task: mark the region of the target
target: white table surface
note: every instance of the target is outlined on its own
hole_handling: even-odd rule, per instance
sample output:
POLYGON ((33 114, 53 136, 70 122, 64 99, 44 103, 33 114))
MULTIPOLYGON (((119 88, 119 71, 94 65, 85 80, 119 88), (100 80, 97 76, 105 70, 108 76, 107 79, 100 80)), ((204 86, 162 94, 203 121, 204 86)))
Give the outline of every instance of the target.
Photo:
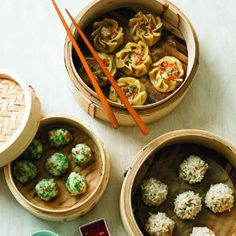
MULTIPOLYGON (((236 51, 235 47, 236 37, 236 1, 232 0, 225 1, 221 0, 199 0, 195 1, 183 0, 172 0, 189 18, 195 27, 198 35, 201 49, 200 66, 194 84, 181 104, 173 112, 163 119, 149 126, 151 133, 148 137, 143 137, 137 128, 121 128, 115 131, 108 124, 91 118, 79 107, 71 94, 68 84, 68 75, 64 65, 63 52, 65 32, 49 0, 0 0, 0 67, 13 71, 34 87, 42 103, 43 114, 62 113, 72 115, 89 125, 94 132, 102 139, 110 152, 111 160, 111 175, 108 187, 102 199, 94 210, 82 217, 73 221, 60 223, 47 221, 36 218, 19 205, 10 192, 5 182, 2 169, 0 172, 0 236, 28 236, 32 232, 42 229, 52 230, 63 236, 70 236, 79 235, 78 228, 82 224, 105 217, 112 236, 119 236, 126 235, 119 214, 119 196, 123 178, 123 174, 139 150, 157 136, 170 131, 185 128, 196 128, 208 130, 220 135, 236 144, 236 51)), ((68 8, 75 15, 90 1, 84 0, 58 1, 61 9, 68 8)))

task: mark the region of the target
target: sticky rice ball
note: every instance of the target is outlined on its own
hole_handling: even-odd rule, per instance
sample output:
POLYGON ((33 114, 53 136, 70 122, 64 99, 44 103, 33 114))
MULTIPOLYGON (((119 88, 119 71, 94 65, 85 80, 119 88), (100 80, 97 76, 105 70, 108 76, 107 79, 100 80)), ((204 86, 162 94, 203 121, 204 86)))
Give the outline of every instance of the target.
POLYGON ((40 159, 40 158, 42 155, 43 151, 43 147, 41 141, 37 139, 34 139, 27 149, 26 150, 22 155, 27 159, 32 160, 36 160, 40 159))
POLYGON ((66 181, 66 186, 71 195, 74 196, 85 193, 87 189, 87 185, 85 177, 76 172, 72 172, 68 177, 66 181))
POLYGON ((198 183, 202 181, 209 167, 209 165, 203 160, 200 157, 192 155, 189 157, 180 164, 179 169, 179 177, 183 179, 186 182, 190 184, 193 184, 198 183))
POLYGON ((145 229, 148 233, 149 235, 154 236, 170 236, 172 235, 175 224, 175 222, 171 219, 168 217, 167 217, 165 213, 158 212, 156 215, 154 214, 151 215, 148 219, 145 225, 145 229))
POLYGON ((62 128, 57 128, 59 129, 54 129, 48 132, 49 142, 52 147, 58 147, 63 146, 69 143, 73 140, 73 138, 70 132, 66 129, 62 128))
POLYGON ((48 172, 53 175, 56 176, 63 175, 61 174, 65 173, 69 166, 69 162, 67 158, 64 154, 60 153, 53 153, 46 161, 45 166, 48 172))
POLYGON ((93 156, 91 148, 86 144, 82 143, 81 144, 77 144, 71 151, 73 160, 74 160, 79 167, 84 166, 90 164, 93 160, 93 156))
POLYGON ((191 236, 215 236, 215 233, 213 231, 206 227, 193 227, 193 229, 190 235, 191 236))
POLYGON ((167 185, 158 180, 154 178, 151 178, 147 180, 144 180, 141 186, 142 198, 144 203, 149 206, 158 206, 164 202, 166 200, 168 192, 168 188, 167 185))
POLYGON ((225 184, 221 183, 213 185, 212 185, 208 191, 205 198, 205 203, 208 208, 215 213, 220 213, 228 210, 230 211, 233 206, 234 202, 234 193, 232 189, 225 184))
POLYGON ((45 201, 49 201, 56 197, 58 193, 58 186, 56 180, 52 178, 47 178, 49 179, 43 179, 39 181, 35 187, 35 189, 37 194, 41 199, 45 201))
POLYGON ((16 179, 22 183, 26 183, 30 181, 36 177, 37 173, 38 173, 37 168, 35 164, 28 160, 19 160, 14 166, 13 171, 13 175, 16 179))
POLYGON ((174 211, 178 217, 182 219, 193 220, 201 210, 202 208, 201 198, 198 193, 194 193, 193 191, 187 191, 182 193, 177 196, 174 202, 174 211))

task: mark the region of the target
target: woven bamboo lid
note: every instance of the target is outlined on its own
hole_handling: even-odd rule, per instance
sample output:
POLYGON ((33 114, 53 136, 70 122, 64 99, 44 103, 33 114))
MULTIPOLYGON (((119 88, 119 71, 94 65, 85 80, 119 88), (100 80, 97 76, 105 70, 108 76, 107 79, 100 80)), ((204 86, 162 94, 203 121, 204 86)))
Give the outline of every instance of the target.
POLYGON ((25 150, 32 140, 37 131, 41 117, 41 112, 40 103, 33 89, 24 82, 20 80, 16 76, 9 73, 0 72, 0 167, 1 167, 9 163, 18 157, 25 150))

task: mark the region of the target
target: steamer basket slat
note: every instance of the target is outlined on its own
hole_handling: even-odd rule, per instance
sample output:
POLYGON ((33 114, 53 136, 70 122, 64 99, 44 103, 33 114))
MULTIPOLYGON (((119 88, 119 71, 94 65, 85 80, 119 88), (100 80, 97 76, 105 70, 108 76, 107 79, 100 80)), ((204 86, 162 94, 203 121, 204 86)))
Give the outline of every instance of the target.
MULTIPOLYGON (((198 67, 199 55, 198 40, 195 32, 191 24, 185 15, 176 7, 170 2, 162 0, 141 1, 135 0, 130 1, 126 0, 115 1, 107 0, 95 0, 85 8, 76 18, 77 21, 81 28, 85 30, 88 25, 95 21, 100 16, 107 12, 112 16, 119 17, 116 10, 122 8, 132 9, 134 12, 140 9, 161 16, 163 21, 165 31, 170 35, 176 38, 174 44, 176 48, 163 44, 164 55, 171 55, 176 57, 186 65, 186 76, 184 81, 174 92, 163 99, 155 102, 137 106, 135 107, 137 112, 146 123, 151 123, 163 117, 172 111, 181 101, 191 86, 198 67)), ((80 76, 78 66, 75 60, 76 57, 73 53, 72 44, 67 36, 65 43, 65 64, 72 83, 72 92, 80 105, 87 113, 93 117, 108 121, 103 108, 95 92, 85 84, 83 80, 80 76)), ((109 100, 113 110, 118 120, 121 125, 130 126, 136 125, 122 104, 115 103, 109 100)), ((79 37, 73 24, 70 29, 77 39, 79 37)))

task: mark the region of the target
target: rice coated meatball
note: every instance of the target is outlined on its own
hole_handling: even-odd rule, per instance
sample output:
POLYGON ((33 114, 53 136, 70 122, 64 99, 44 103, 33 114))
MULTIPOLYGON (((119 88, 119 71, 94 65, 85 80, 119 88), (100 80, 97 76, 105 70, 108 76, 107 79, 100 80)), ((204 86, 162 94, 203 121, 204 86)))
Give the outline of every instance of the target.
POLYGON ((35 164, 28 160, 21 160, 17 162, 16 162, 13 168, 13 175, 16 179, 22 183, 26 183, 30 181, 36 177, 37 173, 38 173, 37 168, 35 164))
POLYGON ((219 184, 212 185, 208 191, 205 198, 205 203, 208 208, 213 212, 216 213, 220 213, 228 210, 229 212, 233 206, 234 202, 234 193, 232 189, 227 185, 222 183, 217 183, 219 184))
POLYGON ((46 168, 49 173, 55 176, 59 176, 66 172, 69 166, 69 162, 67 158, 64 154, 60 153, 54 153, 48 158, 47 159, 45 165, 46 168))
POLYGON ((158 206, 164 202, 166 200, 168 192, 168 188, 167 185, 158 180, 154 178, 151 178, 147 180, 144 180, 141 186, 142 198, 144 203, 149 206, 158 206))
POLYGON ((175 223, 173 220, 166 216, 166 214, 161 212, 156 213, 158 214, 152 214, 148 219, 145 225, 145 229, 148 233, 149 235, 154 236, 171 236, 173 232, 175 224, 175 223))
POLYGON ((56 180, 52 178, 47 178, 49 179, 43 179, 39 181, 35 187, 35 189, 37 194, 42 200, 46 201, 50 201, 58 195, 58 186, 56 180))
POLYGON ((203 160, 200 157, 192 155, 189 157, 180 164, 179 169, 179 176, 186 182, 190 184, 200 183, 203 179, 209 167, 209 165, 203 160))
POLYGON ((201 211, 202 207, 201 198, 198 193, 194 193, 193 191, 187 191, 178 195, 175 200, 174 205, 174 211, 179 218, 184 219, 191 220, 195 219, 199 212, 201 211))
POLYGON ((215 233, 213 231, 206 227, 193 227, 193 229, 190 235, 191 236, 215 236, 215 233))

